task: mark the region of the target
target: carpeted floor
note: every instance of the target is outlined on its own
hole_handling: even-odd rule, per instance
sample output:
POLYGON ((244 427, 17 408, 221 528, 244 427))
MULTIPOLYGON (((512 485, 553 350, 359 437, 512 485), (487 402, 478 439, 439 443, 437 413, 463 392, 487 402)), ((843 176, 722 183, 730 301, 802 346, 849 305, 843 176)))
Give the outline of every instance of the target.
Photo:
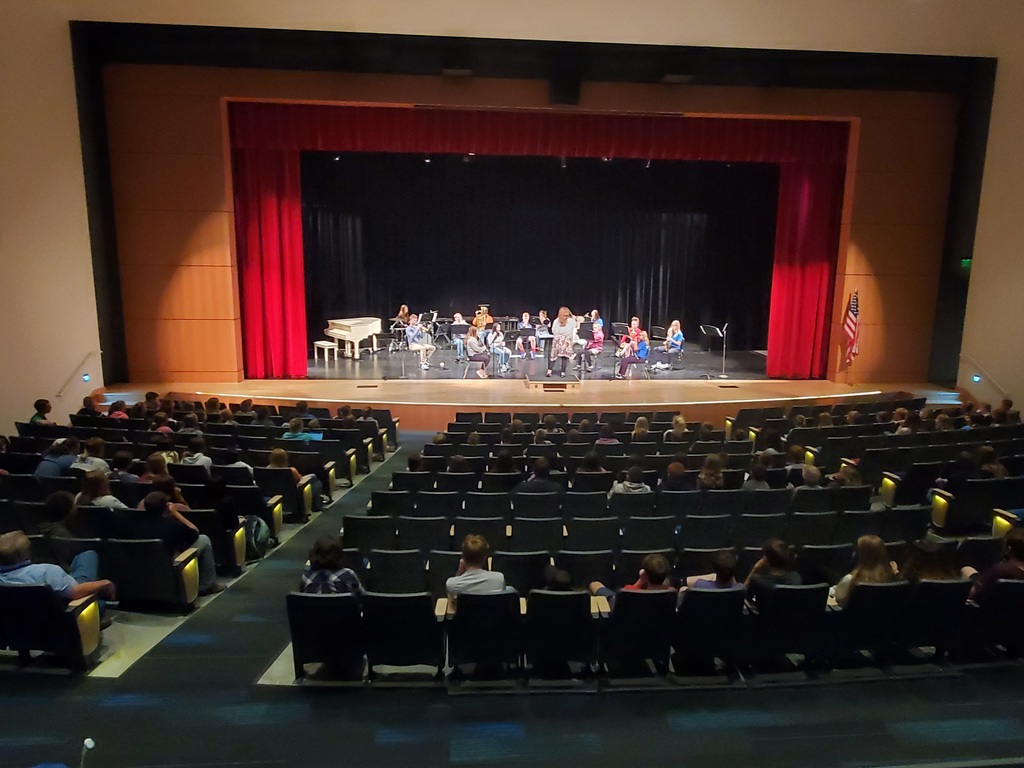
MULTIPOLYGON (((821 766, 1015 764, 1024 751, 1024 669, 1019 664, 968 672, 958 678, 757 690, 691 690, 608 695, 448 696, 442 691, 319 689, 256 687, 254 682, 289 641, 283 596, 293 588, 313 539, 338 527, 343 513, 364 509, 372 489, 385 487, 390 471, 405 462, 401 452, 209 606, 193 616, 117 680, 18 674, 0 678, 0 767, 56 762, 77 765, 83 737, 97 740, 87 766, 333 766, 564 765, 577 760, 592 766, 821 766)), ((407 449, 417 449, 425 436, 405 435, 407 449)))

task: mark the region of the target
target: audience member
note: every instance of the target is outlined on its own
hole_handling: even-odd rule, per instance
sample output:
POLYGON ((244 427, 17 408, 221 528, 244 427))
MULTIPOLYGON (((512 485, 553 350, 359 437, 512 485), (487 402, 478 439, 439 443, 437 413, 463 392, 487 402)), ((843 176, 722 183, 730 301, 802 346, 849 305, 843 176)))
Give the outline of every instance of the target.
POLYGON ((720 489, 724 488, 724 476, 723 472, 722 461, 718 454, 709 454, 705 459, 697 478, 697 490, 720 489))
POLYGON ((34 472, 34 476, 38 479, 45 477, 60 477, 68 474, 71 466, 76 462, 79 445, 77 438, 73 437, 56 439, 42 456, 41 460, 34 472))
POLYGON ((497 453, 494 460, 489 468, 489 472, 507 474, 519 472, 519 470, 510 451, 503 449, 497 453))
POLYGON ((423 459, 422 455, 418 453, 415 453, 408 456, 407 461, 407 471, 412 472, 418 472, 423 471, 423 459))
POLYGON ((164 457, 166 464, 179 463, 180 459, 180 455, 173 440, 170 436, 160 436, 155 439, 154 444, 158 452, 164 457))
POLYGON ((470 464, 466 457, 460 454, 455 454, 448 459, 447 466, 447 471, 450 473, 459 473, 463 474, 473 472, 470 464))
POLYGON ((1002 580, 1019 580, 1024 579, 1024 529, 1018 528, 1013 528, 1005 535, 1002 559, 983 573, 979 574, 977 570, 970 566, 964 567, 961 572, 963 577, 973 579, 974 583, 969 597, 980 605, 984 605, 989 598, 997 581, 1002 580))
POLYGON ((100 437, 91 437, 84 443, 84 450, 77 458, 70 468, 87 472, 97 471, 105 473, 109 472, 110 468, 107 462, 104 458, 105 450, 105 441, 100 437))
POLYGON ((197 436, 190 439, 187 453, 181 460, 181 464, 188 466, 201 466, 205 468, 208 475, 210 474, 212 465, 212 460, 209 456, 205 455, 206 445, 202 437, 197 436))
POLYGON ((753 461, 750 472, 741 487, 745 490, 769 490, 770 486, 767 480, 768 469, 761 461, 753 461))
POLYGON ((913 542, 910 547, 905 561, 899 569, 900 577, 912 583, 923 580, 955 580, 961 578, 961 572, 954 562, 952 550, 947 547, 943 547, 927 539, 920 539, 913 542))
MULTIPOLYGON (((0 535, 0 585, 44 585, 50 587, 58 596, 69 601, 93 595, 99 598, 116 599, 115 585, 109 580, 97 578, 99 561, 96 551, 86 550, 78 554, 71 562, 70 574, 57 565, 31 562, 30 541, 23 531, 17 530, 0 535)), ((104 618, 101 622, 101 627, 109 626, 109 620, 104 618)), ((102 614, 104 606, 101 599, 100 608, 102 614)))
POLYGON ((79 409, 76 414, 77 416, 98 417, 102 415, 102 414, 97 407, 96 399, 93 395, 88 395, 83 398, 82 408, 79 409))
POLYGON ((68 492, 61 491, 49 494, 43 504, 43 515, 45 519, 37 525, 37 531, 45 537, 68 538, 75 538, 75 523, 74 518, 77 510, 74 496, 68 492))
POLYGON ((549 414, 543 417, 543 425, 544 429, 547 434, 561 434, 563 431, 558 421, 554 415, 549 414))
POLYGON ((979 477, 991 479, 1004 479, 1008 477, 1009 473, 1006 467, 998 458, 995 448, 991 445, 982 445, 977 450, 977 461, 979 468, 979 477))
POLYGON ((672 427, 664 432, 663 437, 663 442, 668 443, 681 443, 685 441, 687 425, 685 419, 682 415, 673 416, 672 423, 672 427))
POLYGON ((322 439, 322 433, 305 431, 305 423, 302 418, 297 416, 289 419, 287 431, 282 434, 281 438, 287 440, 304 441, 307 445, 310 441, 322 439))
POLYGON ((129 416, 126 409, 127 407, 125 401, 121 400, 116 400, 108 407, 108 418, 121 419, 127 420, 129 416))
POLYGON ((111 469, 108 475, 109 480, 125 484, 133 484, 139 482, 139 476, 130 471, 132 465, 134 460, 131 452, 124 450, 116 452, 112 458, 110 463, 111 469))
POLYGON ((529 479, 521 483, 512 492, 518 494, 555 493, 562 493, 562 485, 550 479, 551 463, 547 457, 540 456, 534 462, 533 474, 529 479))
MULTIPOLYGON (((623 591, 660 591, 673 590, 674 588, 668 579, 670 565, 666 557, 659 553, 653 553, 645 556, 642 562, 642 567, 639 572, 637 581, 632 584, 623 587, 623 591)), ((615 592, 599 581, 592 581, 588 587, 592 595, 605 597, 614 609, 615 592)))
POLYGON ((821 487, 822 477, 820 469, 812 465, 804 465, 800 475, 801 484, 795 487, 795 491, 811 490, 821 487))
POLYGON ((771 538, 762 546, 762 556, 753 566, 744 583, 749 597, 755 605, 764 600, 765 594, 777 585, 801 585, 801 577, 794 568, 794 559, 791 547, 778 538, 771 538))
POLYGON ((704 589, 725 589, 742 588, 742 585, 737 583, 735 576, 737 561, 735 553, 727 549, 717 551, 712 559, 713 573, 703 575, 687 577, 685 586, 689 588, 704 589))
POLYGON ((645 442, 649 440, 649 422, 647 418, 643 416, 639 416, 636 420, 631 436, 631 442, 645 442))
POLYGON ((599 454, 593 451, 588 451, 583 457, 577 471, 597 473, 603 473, 607 471, 602 465, 599 454))
POLYGON ((140 477, 140 481, 146 483, 151 483, 162 478, 170 476, 167 469, 167 460, 163 453, 155 452, 149 455, 146 460, 144 474, 140 477))
POLYGON ((641 465, 633 465, 626 471, 624 479, 614 482, 608 495, 623 494, 647 494, 652 492, 651 488, 644 480, 644 471, 641 465))
POLYGON ((565 570, 550 564, 544 567, 543 577, 544 589, 549 591, 560 592, 570 592, 575 591, 572 584, 571 575, 565 570))
POLYGON ((548 433, 544 428, 538 428, 534 433, 534 439, 533 444, 538 445, 552 445, 553 443, 547 439, 548 433))
POLYGON ((361 601, 364 591, 356 573, 349 568, 343 566, 343 546, 340 537, 336 535, 325 535, 316 540, 309 554, 309 563, 300 579, 300 591, 305 593, 326 594, 351 594, 361 601))
POLYGON ((241 452, 236 448, 229 448, 224 451, 223 467, 240 468, 247 470, 250 478, 254 475, 252 466, 241 459, 241 452))
POLYGON ((257 418, 257 413, 253 407, 253 401, 250 399, 245 399, 240 403, 234 417, 257 418))
POLYGON ((109 481, 105 473, 101 471, 95 471, 86 473, 83 479, 82 490, 75 499, 75 503, 79 506, 101 506, 110 509, 129 509, 124 503, 111 494, 109 481))
POLYGON ((673 461, 666 467, 666 475, 661 481, 658 487, 658 492, 669 491, 687 491, 694 490, 686 473, 685 467, 681 462, 673 461))
POLYGON ((34 404, 34 413, 30 418, 29 422, 38 425, 53 425, 56 423, 50 419, 49 415, 52 411, 52 407, 49 401, 45 399, 37 399, 34 404))
POLYGON ((504 576, 501 572, 485 570, 489 549, 487 541, 481 535, 471 534, 465 537, 461 546, 462 555, 456 575, 447 580, 446 587, 449 598, 454 600, 461 594, 492 594, 505 591, 506 587, 504 576))
POLYGON ((620 442, 616 436, 614 427, 609 424, 605 424, 600 427, 599 436, 595 442, 596 445, 605 445, 620 444, 620 442))
POLYGON ((173 557, 190 548, 196 548, 199 571, 199 590, 201 595, 210 595, 224 590, 224 586, 216 581, 216 570, 211 541, 205 534, 200 534, 197 527, 174 508, 167 494, 154 490, 144 498, 141 512, 127 517, 124 538, 133 539, 161 539, 169 555, 173 557))
POLYGON ((839 605, 845 607, 853 589, 858 583, 890 583, 900 579, 896 563, 890 559, 887 548, 880 537, 873 535, 866 535, 858 538, 856 545, 856 564, 852 571, 844 576, 831 590, 831 594, 839 605))

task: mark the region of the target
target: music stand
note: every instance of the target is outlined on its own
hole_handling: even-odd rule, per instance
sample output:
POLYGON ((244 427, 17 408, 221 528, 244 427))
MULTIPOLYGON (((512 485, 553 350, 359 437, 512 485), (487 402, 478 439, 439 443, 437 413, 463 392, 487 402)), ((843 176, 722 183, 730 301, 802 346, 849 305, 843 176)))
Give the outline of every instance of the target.
MULTIPOLYGON (((723 343, 722 354, 722 371, 718 378, 726 379, 729 378, 726 372, 727 331, 728 323, 725 323, 721 328, 711 325, 700 325, 701 332, 710 339, 717 338, 721 338, 723 343)), ((712 379, 712 374, 707 374, 708 379, 712 379)))
POLYGON ((523 348, 524 350, 523 357, 524 361, 527 353, 528 340, 531 338, 535 338, 535 346, 536 344, 536 327, 531 328, 515 329, 515 338, 523 340, 523 348))
MULTIPOLYGON (((460 338, 464 341, 467 333, 470 327, 468 323, 455 323, 453 322, 449 329, 450 335, 451 333, 450 339, 453 345, 456 338, 460 338)), ((460 362, 457 358, 457 363, 460 362)))

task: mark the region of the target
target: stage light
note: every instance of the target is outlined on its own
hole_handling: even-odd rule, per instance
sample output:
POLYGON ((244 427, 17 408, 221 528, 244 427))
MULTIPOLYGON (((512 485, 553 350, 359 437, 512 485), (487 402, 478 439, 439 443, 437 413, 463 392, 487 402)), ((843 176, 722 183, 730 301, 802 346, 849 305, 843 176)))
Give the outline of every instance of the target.
POLYGON ((972 381, 975 383, 979 383, 982 381, 982 377, 978 374, 974 374, 972 377, 972 381))
POLYGON ((609 162, 611 158, 607 157, 603 157, 600 159, 604 162, 609 162))
POLYGON ((83 382, 89 382, 92 376, 88 373, 82 374, 82 378, 83 382))
POLYGON ((645 164, 645 169, 649 169, 651 166, 651 161, 652 160, 648 159, 645 164))
POLYGON ((562 169, 565 169, 567 166, 566 160, 563 156, 560 160, 560 165, 562 169))
POLYGON ((430 157, 426 157, 425 159, 424 157, 424 162, 428 164, 431 163, 431 159, 430 157))
POLYGON ((470 153, 467 153, 469 157, 475 157, 476 155, 476 153, 472 152, 468 152, 470 153))
POLYGON ((335 161, 340 161, 340 155, 335 155, 333 159, 335 161))

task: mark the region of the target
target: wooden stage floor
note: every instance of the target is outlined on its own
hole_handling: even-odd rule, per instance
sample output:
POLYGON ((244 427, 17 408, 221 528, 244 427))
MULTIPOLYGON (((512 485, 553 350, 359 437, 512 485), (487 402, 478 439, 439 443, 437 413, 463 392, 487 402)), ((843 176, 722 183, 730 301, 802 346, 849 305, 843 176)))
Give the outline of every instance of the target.
POLYGON ((956 392, 925 383, 848 384, 825 381, 751 380, 642 380, 584 381, 579 389, 558 393, 547 393, 528 388, 523 380, 316 380, 245 380, 236 383, 192 382, 167 382, 115 385, 100 391, 107 400, 140 401, 147 390, 204 400, 213 395, 228 403, 250 398, 259 403, 292 405, 296 400, 305 400, 311 405, 334 409, 341 404, 389 407, 407 430, 442 430, 458 411, 481 410, 515 411, 574 410, 681 410, 691 422, 699 419, 718 424, 741 408, 855 397, 874 400, 882 393, 902 391, 929 398, 929 402, 957 402, 956 392))

